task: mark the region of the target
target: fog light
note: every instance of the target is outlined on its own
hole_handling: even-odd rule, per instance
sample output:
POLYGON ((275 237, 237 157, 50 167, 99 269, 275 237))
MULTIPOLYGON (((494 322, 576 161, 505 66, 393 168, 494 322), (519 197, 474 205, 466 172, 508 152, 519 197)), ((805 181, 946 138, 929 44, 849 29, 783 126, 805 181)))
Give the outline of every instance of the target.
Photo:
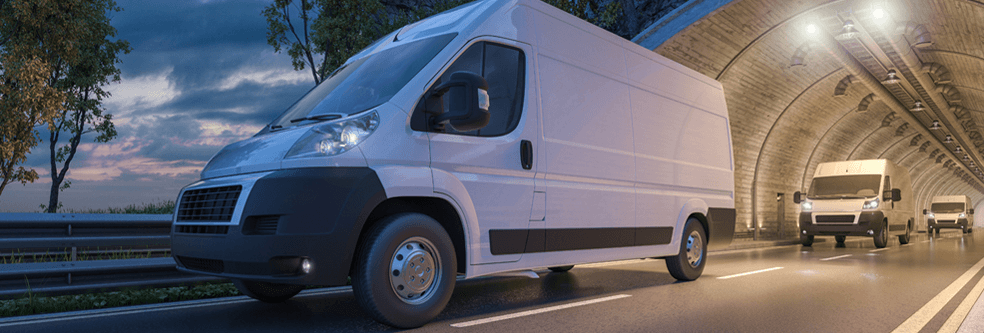
POLYGON ((306 258, 304 260, 303 258, 301 265, 301 269, 304 274, 309 274, 312 268, 312 264, 310 260, 306 258))
POLYGON ((808 232, 805 230, 806 229, 802 230, 802 234, 804 234, 804 235, 808 232))
POLYGON ((867 233, 869 236, 874 235, 874 231, 872 230, 867 230, 867 233))

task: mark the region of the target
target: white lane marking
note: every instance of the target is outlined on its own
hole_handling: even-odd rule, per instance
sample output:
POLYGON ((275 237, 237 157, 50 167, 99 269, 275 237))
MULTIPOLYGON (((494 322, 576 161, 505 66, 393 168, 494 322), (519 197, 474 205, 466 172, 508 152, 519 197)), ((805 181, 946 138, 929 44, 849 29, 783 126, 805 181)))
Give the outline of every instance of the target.
POLYGON ((483 324, 520 317, 532 315, 586 305, 629 297, 632 295, 623 294, 578 302, 538 309, 487 318, 452 324, 449 326, 460 328, 483 324))
POLYGON ((971 333, 984 332, 984 295, 981 296, 971 310, 958 331, 958 333, 971 333))
POLYGON ((984 259, 983 258, 931 300, 895 329, 892 333, 898 333, 919 332, 969 281, 975 275, 984 267, 984 259))
MULTIPOLYGON (((104 317, 152 312, 177 310, 218 305, 228 305, 256 301, 246 296, 227 297, 164 303, 120 307, 97 309, 76 311, 64 313, 52 313, 18 317, 0 318, 0 328, 12 326, 29 325, 63 321, 104 317)), ((350 291, 351 287, 337 287, 306 290, 294 297, 301 297, 325 295, 350 291)))
POLYGON ((766 272, 776 270, 783 269, 783 267, 774 267, 770 268, 759 270, 731 275, 718 277, 717 279, 729 279, 731 278, 744 276, 754 274, 766 272))
POLYGON ((961 327, 975 303, 984 291, 984 278, 981 278, 975 286, 958 306, 940 329, 938 332, 955 333, 961 327))
POLYGON ((844 255, 843 255, 832 257, 824 258, 818 260, 822 261, 825 261, 839 259, 849 257, 853 255, 851 254, 846 254, 844 255))
POLYGON ((878 252, 887 250, 891 249, 887 247, 884 248, 883 248, 871 250, 868 252, 878 252))

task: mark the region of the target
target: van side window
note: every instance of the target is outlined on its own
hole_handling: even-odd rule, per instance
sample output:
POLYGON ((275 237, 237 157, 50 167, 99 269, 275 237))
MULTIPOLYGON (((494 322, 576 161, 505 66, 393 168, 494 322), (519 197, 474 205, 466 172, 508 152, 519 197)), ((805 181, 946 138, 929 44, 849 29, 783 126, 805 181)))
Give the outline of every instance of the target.
MULTIPOLYGON (((489 124, 480 130, 465 132, 454 131, 449 125, 444 132, 454 134, 489 137, 507 134, 517 127, 522 113, 522 105, 524 101, 525 83, 525 56, 521 50, 503 45, 486 42, 479 42, 469 47, 441 76, 430 89, 449 79, 451 74, 458 71, 468 71, 483 76, 489 85, 490 111, 491 115, 489 124)), ((424 120, 423 99, 415 110, 411 124, 414 130, 427 130, 424 120)), ((449 102, 446 98, 443 105, 447 111, 449 102)))

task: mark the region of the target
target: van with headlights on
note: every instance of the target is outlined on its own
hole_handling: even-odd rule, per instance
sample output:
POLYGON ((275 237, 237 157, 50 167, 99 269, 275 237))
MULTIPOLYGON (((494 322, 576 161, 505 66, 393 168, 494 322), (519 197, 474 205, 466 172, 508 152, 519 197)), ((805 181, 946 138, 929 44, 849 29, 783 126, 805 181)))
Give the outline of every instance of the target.
POLYGON ((247 296, 266 302, 284 302, 307 285, 345 285, 350 277, 356 301, 376 320, 395 327, 418 327, 435 318, 449 301, 456 279, 505 274, 535 277, 540 267, 561 274, 578 264, 637 258, 663 258, 671 276, 686 281, 699 278, 708 260, 707 250, 729 246, 735 229, 733 160, 727 107, 721 83, 537 0, 488 0, 469 3, 396 30, 362 50, 253 137, 227 146, 210 159, 197 181, 180 190, 170 245, 179 270, 228 278, 247 296))
POLYGON ((945 228, 959 229, 964 233, 971 233, 973 230, 974 222, 973 218, 974 210, 969 197, 965 195, 951 195, 947 196, 933 196, 929 210, 924 209, 922 214, 926 215, 929 234, 939 235, 940 229, 945 228))
POLYGON ((812 246, 816 235, 834 236, 838 244, 843 244, 847 236, 858 236, 873 237, 876 248, 883 248, 888 245, 890 236, 898 236, 900 244, 908 244, 914 225, 914 215, 913 194, 908 170, 887 159, 829 162, 821 163, 817 166, 811 185, 805 196, 800 192, 794 193, 794 202, 800 205, 799 229, 803 246, 812 246))

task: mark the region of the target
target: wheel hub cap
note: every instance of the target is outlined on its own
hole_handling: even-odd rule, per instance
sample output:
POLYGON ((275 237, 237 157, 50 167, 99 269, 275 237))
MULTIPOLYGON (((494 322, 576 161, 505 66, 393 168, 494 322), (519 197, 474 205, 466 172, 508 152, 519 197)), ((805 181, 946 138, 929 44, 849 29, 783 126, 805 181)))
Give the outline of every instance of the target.
POLYGON ((393 255, 390 270, 390 281, 394 292, 405 302, 412 304, 424 302, 431 294, 431 287, 435 285, 435 280, 439 275, 440 268, 438 263, 439 257, 435 256, 434 246, 428 240, 418 237, 413 237, 402 242, 393 255))
POLYGON ((697 267, 699 266, 703 256, 703 243, 699 233, 697 231, 693 231, 687 238, 687 248, 686 246, 688 263, 689 263, 691 267, 697 267))

